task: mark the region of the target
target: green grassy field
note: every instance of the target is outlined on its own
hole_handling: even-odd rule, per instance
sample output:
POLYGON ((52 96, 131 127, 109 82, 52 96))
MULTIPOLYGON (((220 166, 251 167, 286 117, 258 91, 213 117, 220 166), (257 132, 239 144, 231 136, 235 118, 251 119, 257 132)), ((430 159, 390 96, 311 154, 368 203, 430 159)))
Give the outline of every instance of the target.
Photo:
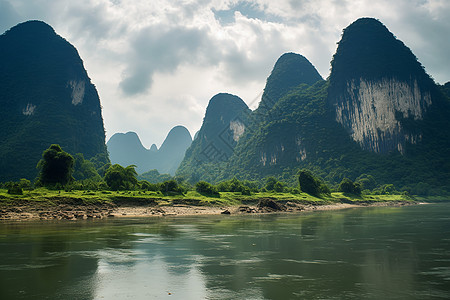
MULTIPOLYGON (((270 199, 282 202, 297 202, 305 204, 320 205, 338 203, 367 203, 393 201, 415 201, 415 197, 410 197, 403 195, 366 195, 358 196, 340 193, 340 192, 333 193, 329 196, 324 196, 320 198, 304 193, 297 194, 268 192, 254 193, 251 195, 243 195, 237 192, 221 192, 219 196, 206 196, 194 191, 189 191, 182 195, 165 195, 159 192, 144 191, 59 191, 41 188, 28 191, 24 190, 22 195, 9 195, 5 189, 0 189, 0 204, 8 204, 13 205, 19 202, 39 203, 52 205, 57 203, 90 204, 98 204, 107 202, 111 203, 136 205, 149 204, 162 205, 185 204, 203 206, 226 206, 257 203, 261 199, 270 199)), ((421 198, 420 201, 424 201, 427 199, 421 198)))

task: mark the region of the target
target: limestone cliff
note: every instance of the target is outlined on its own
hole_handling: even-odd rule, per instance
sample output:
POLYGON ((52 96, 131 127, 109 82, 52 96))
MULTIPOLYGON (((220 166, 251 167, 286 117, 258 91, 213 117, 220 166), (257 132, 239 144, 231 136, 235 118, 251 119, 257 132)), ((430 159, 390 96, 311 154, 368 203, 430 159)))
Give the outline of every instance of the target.
POLYGON ((403 153, 407 143, 414 144, 421 140, 422 134, 418 131, 410 131, 403 126, 404 120, 423 120, 428 108, 433 102, 431 95, 434 84, 410 50, 400 41, 395 38, 381 22, 370 18, 363 18, 356 21, 345 29, 336 53, 333 58, 328 99, 335 112, 335 118, 349 133, 352 137, 363 149, 381 153, 396 151, 403 153))

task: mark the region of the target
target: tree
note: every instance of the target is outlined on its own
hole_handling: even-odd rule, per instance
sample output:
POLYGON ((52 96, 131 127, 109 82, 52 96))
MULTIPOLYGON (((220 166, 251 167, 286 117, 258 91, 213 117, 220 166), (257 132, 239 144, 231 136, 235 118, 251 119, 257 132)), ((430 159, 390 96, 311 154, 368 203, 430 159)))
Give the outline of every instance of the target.
POLYGON ((8 188, 7 193, 13 195, 22 195, 23 193, 23 191, 19 183, 10 183, 9 185, 8 183, 8 188))
POLYGON ((138 182, 136 178, 137 174, 135 170, 136 166, 135 165, 131 165, 124 168, 118 164, 114 164, 107 169, 104 179, 108 186, 113 190, 128 190, 133 189, 138 182))
POLYGON ((63 151, 61 147, 56 144, 52 144, 48 149, 43 152, 42 157, 37 166, 41 170, 38 179, 38 184, 44 186, 50 186, 55 187, 58 185, 65 185, 73 180, 72 176, 74 164, 74 158, 70 154, 63 151))
POLYGON ((266 180, 266 182, 265 187, 267 191, 273 191, 275 187, 275 185, 277 182, 276 178, 272 177, 268 177, 266 180))
POLYGON ((284 184, 282 182, 278 181, 274 184, 273 189, 274 191, 278 193, 280 193, 284 191, 284 184))
POLYGON ((375 179, 372 175, 362 174, 356 180, 356 182, 360 184, 361 188, 361 190, 372 190, 376 188, 377 184, 375 179))
POLYGON ((165 181, 162 183, 160 183, 160 191, 165 194, 183 194, 183 188, 179 185, 177 181, 173 179, 165 181))
POLYGON ((361 194, 361 188, 359 184, 354 182, 347 178, 344 178, 341 182, 339 186, 338 190, 344 193, 359 195, 361 194))
POLYGON ((91 179, 95 181, 101 181, 101 178, 96 169, 94 163, 88 160, 85 160, 83 155, 82 153, 78 153, 74 155, 74 170, 73 177, 77 180, 91 179))
POLYGON ((320 192, 320 181, 314 177, 314 175, 308 170, 302 169, 299 173, 299 182, 301 191, 302 191, 311 195, 317 196, 320 192))
POLYGON ((230 192, 242 192, 243 186, 242 188, 242 183, 235 177, 233 177, 230 181, 230 192))
POLYGON ((203 195, 214 196, 216 196, 221 195, 218 192, 217 188, 209 183, 204 181, 200 181, 196 183, 195 188, 197 192, 203 195))

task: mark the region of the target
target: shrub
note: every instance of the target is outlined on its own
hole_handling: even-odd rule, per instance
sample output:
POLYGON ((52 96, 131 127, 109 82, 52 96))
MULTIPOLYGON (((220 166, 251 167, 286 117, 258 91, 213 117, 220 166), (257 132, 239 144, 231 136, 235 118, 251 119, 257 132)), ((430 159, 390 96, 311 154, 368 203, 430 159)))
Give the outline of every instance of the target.
POLYGON ((339 185, 339 186, 338 190, 344 193, 359 195, 361 194, 361 188, 359 184, 354 182, 347 178, 344 178, 339 185))
POLYGON ((59 145, 53 143, 50 147, 43 152, 42 157, 37 166, 40 170, 40 172, 38 180, 38 184, 44 186, 48 187, 57 188, 61 187, 74 180, 72 176, 74 165, 74 159, 71 155, 64 151, 62 149, 59 145))
POLYGON ((33 188, 30 180, 28 180, 23 178, 21 179, 20 179, 19 183, 18 183, 21 188, 27 190, 32 190, 33 188))
POLYGON ((268 177, 266 180, 265 189, 268 191, 273 191, 275 187, 275 185, 277 182, 276 178, 272 177, 268 177))
POLYGON ((196 183, 195 188, 197 192, 203 195, 214 196, 218 196, 220 195, 216 187, 207 182, 203 181, 200 181, 196 183))
POLYGON ((241 194, 244 195, 251 195, 251 191, 249 187, 245 186, 243 186, 241 190, 241 194))
POLYGON ((278 193, 280 193, 284 191, 284 184, 281 182, 278 181, 274 184, 273 189, 274 191, 278 193))
POLYGON ((158 191, 159 189, 158 184, 151 183, 146 180, 140 180, 139 183, 140 189, 150 191, 158 191))
POLYGON ((23 190, 22 189, 18 183, 13 183, 9 185, 7 193, 13 195, 21 195, 23 194, 23 190))
POLYGON ((169 180, 162 182, 164 183, 160 183, 159 187, 160 191, 164 194, 182 194, 184 193, 184 189, 179 185, 177 181, 172 179, 173 180, 169 180))
POLYGON ((133 189, 138 182, 136 178, 137 174, 135 170, 136 165, 131 165, 124 168, 118 164, 113 164, 115 165, 110 166, 106 172, 104 179, 108 186, 113 190, 129 190, 133 189))
POLYGON ((314 175, 308 170, 301 170, 299 173, 299 182, 301 191, 316 196, 320 194, 320 181, 314 177, 314 175))
POLYGON ((319 190, 321 194, 330 195, 331 195, 331 191, 329 187, 324 183, 321 183, 319 187, 319 190))
POLYGON ((300 194, 300 190, 298 188, 294 188, 291 190, 291 194, 300 194))

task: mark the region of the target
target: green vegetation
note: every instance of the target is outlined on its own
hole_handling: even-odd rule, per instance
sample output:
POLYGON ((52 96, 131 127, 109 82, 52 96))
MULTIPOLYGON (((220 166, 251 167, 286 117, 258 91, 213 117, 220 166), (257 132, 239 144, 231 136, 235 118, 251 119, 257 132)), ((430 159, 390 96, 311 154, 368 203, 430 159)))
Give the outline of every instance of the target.
MULTIPOLYGON (((322 205, 340 203, 367 203, 397 201, 415 201, 411 197, 404 195, 363 195, 358 197, 337 192, 332 193, 328 196, 319 198, 305 193, 294 194, 285 192, 281 193, 267 192, 252 193, 251 195, 244 195, 240 193, 228 192, 219 192, 215 195, 207 194, 203 194, 196 191, 190 190, 182 194, 163 193, 159 191, 131 190, 129 191, 114 191, 100 190, 96 191, 88 190, 50 190, 46 188, 38 188, 30 191, 24 190, 22 194, 9 194, 6 189, 0 189, 0 204, 14 204, 15 201, 28 201, 31 203, 44 203, 50 205, 54 205, 57 203, 89 204, 102 203, 118 203, 123 204, 128 202, 134 205, 141 203, 151 203, 162 205, 185 204, 203 206, 227 206, 247 204, 257 204, 260 199, 270 199, 285 203, 289 201, 307 205, 322 205)), ((422 202, 427 198, 421 198, 422 202)))
POLYGON ((131 190, 135 188, 135 186, 138 182, 136 178, 137 174, 135 170, 136 165, 131 165, 124 168, 118 164, 114 164, 108 168, 105 174, 104 178, 106 183, 111 190, 131 190))
POLYGON ((207 182, 203 181, 198 181, 195 186, 195 190, 199 193, 203 195, 209 196, 213 196, 220 197, 217 187, 214 186, 207 182))
MULTIPOLYGON (((39 64, 35 72, 41 76, 32 76, 16 65, 18 61, 27 66, 34 63, 28 59, 30 48, 17 33, 30 30, 19 26, 0 37, 0 49, 5 49, 5 64, 0 64, 0 90, 6 91, 0 99, 7 109, 17 105, 27 106, 31 98, 36 108, 26 108, 18 120, 8 120, 6 110, 0 111, 0 157, 9 158, 0 161, 0 170, 14 170, 12 177, 4 180, 34 179, 36 170, 30 173, 27 167, 37 151, 51 139, 59 142, 74 157, 73 172, 67 155, 67 167, 48 172, 45 160, 40 163, 41 173, 36 184, 73 191, 80 190, 153 192, 165 197, 183 197, 195 191, 196 196, 225 199, 230 192, 241 199, 263 195, 290 195, 295 198, 307 194, 315 199, 332 199, 338 190, 346 197, 364 198, 368 196, 421 195, 425 196, 450 195, 450 121, 450 83, 438 87, 424 70, 411 51, 377 20, 364 17, 345 29, 332 63, 332 71, 328 80, 323 80, 311 64, 302 56, 290 53, 280 57, 267 81, 260 107, 253 113, 239 97, 228 94, 216 94, 210 101, 198 136, 187 151, 175 177, 152 170, 137 177, 134 166, 111 165, 104 148, 104 132, 98 118, 101 113, 94 86, 88 85, 83 105, 68 105, 73 115, 67 113, 68 107, 57 101, 41 104, 40 99, 65 99, 71 96, 66 77, 61 79, 58 72, 73 64, 65 64, 71 60, 82 66, 81 59, 73 56, 75 49, 62 41, 45 23, 33 23, 45 37, 51 36, 50 43, 39 43, 41 53, 49 53, 48 58, 40 63, 49 68, 50 72, 43 72, 39 64), (351 105, 358 105, 359 79, 378 81, 385 78, 403 81, 412 89, 417 89, 431 101, 420 108, 425 112, 423 118, 405 117, 400 111, 395 117, 402 129, 401 139, 408 140, 404 145, 383 133, 383 139, 395 147, 389 151, 377 153, 366 150, 352 138, 352 128, 343 122, 337 122, 336 107, 341 98, 356 100, 351 105), (17 86, 26 86, 18 98, 10 97, 10 77, 17 78, 17 86), (53 48, 68 54, 64 62, 54 63, 53 48), (42 126, 42 120, 48 114, 56 116, 42 126), (48 91, 55 89, 51 95, 37 93, 36 90, 48 91), (64 127, 71 132, 70 136, 60 129, 64 127), (45 143, 35 137, 46 136, 45 143), (74 140, 73 136, 81 136, 82 140, 74 140), (348 87, 355 79, 355 88, 348 87), (27 134, 17 136, 12 131, 27 134), (89 137, 82 137, 84 132, 89 132, 89 137), (94 134, 90 127, 96 127, 94 134)), ((89 83, 84 69, 76 69, 73 74, 89 83)), ((14 183, 8 185, 9 195, 21 193, 14 183)), ((18 183, 21 190, 27 190, 18 183)))
MULTIPOLYGON (((201 151, 195 152, 193 147, 189 150, 179 172, 193 183, 202 180, 216 184, 237 177, 243 180, 262 182, 271 176, 286 184, 283 188, 297 189, 298 172, 303 169, 311 170, 322 181, 319 187, 315 186, 309 192, 318 195, 336 191, 344 177, 359 185, 362 194, 379 193, 391 193, 389 185, 393 184, 397 193, 405 192, 414 195, 450 195, 450 125, 449 118, 450 112, 449 83, 438 87, 425 71, 412 52, 380 22, 371 18, 361 18, 345 29, 332 63, 332 72, 326 81, 316 77, 314 67, 301 66, 297 65, 295 54, 286 54, 277 63, 268 79, 259 108, 250 114, 245 125, 245 131, 235 146, 232 155, 227 159, 209 164, 201 161, 201 151), (407 83, 413 90, 416 86, 425 95, 429 94, 432 104, 427 107, 423 119, 404 117, 400 112, 395 116, 404 133, 397 137, 380 136, 380 141, 394 150, 377 153, 367 150, 352 138, 352 128, 337 122, 336 105, 341 97, 358 101, 357 95, 360 77, 367 82, 392 78, 407 83), (305 71, 303 77, 315 80, 303 80, 294 72, 305 71), (355 88, 350 89, 348 84, 354 80, 355 88), (418 138, 409 141, 409 136, 418 138), (402 139, 406 139, 403 148, 402 139)), ((204 120, 204 128, 210 125, 204 120)), ((356 187, 352 192, 359 194, 356 187)), ((273 190, 272 184, 268 190, 273 190)))
POLYGON ((138 179, 141 180, 145 180, 150 182, 159 183, 172 179, 172 176, 169 174, 160 174, 158 170, 154 169, 152 170, 151 170, 142 174, 138 175, 138 179))
POLYGON ((134 166, 123 167, 116 164, 108 168, 103 181, 98 182, 86 180, 68 182, 63 189, 58 190, 53 185, 51 189, 42 187, 34 188, 28 180, 23 179, 18 182, 11 182, 0 185, 0 203, 7 204, 19 200, 41 203, 52 205, 56 203, 83 203, 87 204, 104 203, 114 203, 149 204, 168 205, 177 204, 229 206, 231 205, 256 204, 261 200, 271 199, 282 203, 291 202, 302 204, 321 205, 337 203, 366 203, 392 201, 414 201, 412 197, 404 193, 397 192, 392 185, 380 186, 373 190, 358 194, 345 192, 332 192, 324 183, 308 170, 303 170, 299 173, 298 182, 305 187, 305 182, 309 182, 315 188, 316 194, 300 191, 299 185, 291 186, 273 177, 266 178, 264 184, 252 181, 233 179, 220 182, 217 186, 204 181, 197 182, 194 186, 172 179, 159 183, 151 183, 147 181, 137 181, 134 166), (309 180, 303 180, 303 176, 309 180), (376 191, 381 191, 377 195, 376 191))
POLYGON ((233 150, 237 143, 237 138, 229 125, 233 123, 236 128, 246 125, 251 111, 242 99, 233 95, 224 93, 220 93, 211 98, 207 107, 204 120, 196 138, 186 152, 184 158, 175 175, 184 178, 192 185, 201 180, 217 183, 221 178, 217 176, 226 167, 226 162, 233 153, 233 150))
POLYGON ((62 37, 57 35, 51 27, 40 21, 28 21, 12 28, 0 37, 0 103, 2 108, 0 112, 0 181, 15 180, 22 178, 35 179, 38 174, 36 167, 43 151, 53 143, 59 144, 64 150, 72 155, 83 153, 85 159, 102 160, 103 165, 109 161, 105 141, 105 135, 99 98, 95 87, 91 82, 76 49, 62 37), (83 90, 83 96, 73 100, 73 90, 83 90))
POLYGON ((338 191, 349 194, 360 195, 361 193, 361 188, 359 184, 360 183, 355 183, 349 179, 348 178, 344 178, 339 185, 338 191))
POLYGON ((56 144, 52 144, 48 149, 43 152, 42 157, 37 166, 40 171, 39 177, 36 185, 40 185, 48 187, 54 187, 57 185, 63 186, 74 180, 73 179, 72 174, 73 173, 74 159, 71 155, 61 149, 63 148, 56 144))
POLYGON ((299 174, 299 180, 300 188, 302 191, 311 195, 318 196, 320 193, 320 183, 313 175, 310 171, 306 170, 301 170, 299 174))

